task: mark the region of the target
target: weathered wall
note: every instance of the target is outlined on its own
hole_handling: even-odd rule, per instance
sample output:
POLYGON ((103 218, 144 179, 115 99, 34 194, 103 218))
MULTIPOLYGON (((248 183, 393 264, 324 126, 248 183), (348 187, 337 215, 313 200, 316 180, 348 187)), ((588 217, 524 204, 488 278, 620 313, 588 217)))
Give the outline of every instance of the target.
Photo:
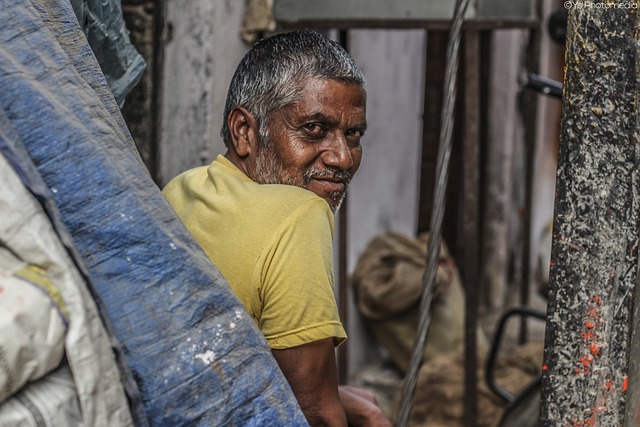
POLYGON ((638 145, 637 69, 639 25, 636 12, 624 7, 625 2, 609 2, 610 7, 574 7, 569 10, 569 34, 567 45, 562 127, 558 161, 549 307, 548 312, 541 414, 541 426, 619 426, 623 424, 626 396, 633 299, 638 277, 638 247, 640 216, 640 149, 638 145))
MULTIPOLYGON (((348 270, 352 271, 360 255, 374 236, 392 230, 412 235, 416 233, 419 193, 419 167, 422 137, 422 121, 424 73, 425 33, 421 30, 352 30, 350 34, 350 51, 362 69, 367 79, 367 114, 369 126, 363 142, 363 159, 361 167, 354 179, 349 195, 348 270)), ((349 325, 350 337, 348 350, 350 367, 352 372, 377 354, 362 326, 353 303, 350 308, 349 325)))
POLYGON ((159 141, 159 181, 162 186, 180 172, 193 167, 209 163, 218 154, 225 151, 219 135, 227 87, 236 66, 248 47, 240 39, 239 34, 245 3, 237 0, 166 0, 166 22, 164 34, 164 61, 161 106, 161 129, 159 141))
POLYGON ((528 32, 524 30, 503 30, 493 32, 492 40, 491 71, 489 85, 489 108, 488 117, 497 119, 489 121, 485 162, 483 166, 486 171, 486 199, 484 215, 485 220, 481 245, 484 263, 482 267, 483 281, 482 304, 488 311, 501 310, 506 306, 507 291, 510 284, 508 275, 509 266, 513 259, 521 235, 521 228, 519 211, 523 208, 524 171, 523 164, 523 126, 518 98, 520 88, 519 79, 528 40, 528 32))

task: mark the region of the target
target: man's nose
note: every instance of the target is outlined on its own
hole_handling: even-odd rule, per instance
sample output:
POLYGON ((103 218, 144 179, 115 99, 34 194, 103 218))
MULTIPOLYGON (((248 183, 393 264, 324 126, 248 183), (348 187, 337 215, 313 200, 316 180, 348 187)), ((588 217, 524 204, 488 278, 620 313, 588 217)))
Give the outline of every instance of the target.
POLYGON ((332 138, 330 146, 324 151, 322 160, 325 165, 335 167, 344 170, 348 170, 353 167, 354 163, 350 148, 344 135, 339 135, 334 138, 332 138))

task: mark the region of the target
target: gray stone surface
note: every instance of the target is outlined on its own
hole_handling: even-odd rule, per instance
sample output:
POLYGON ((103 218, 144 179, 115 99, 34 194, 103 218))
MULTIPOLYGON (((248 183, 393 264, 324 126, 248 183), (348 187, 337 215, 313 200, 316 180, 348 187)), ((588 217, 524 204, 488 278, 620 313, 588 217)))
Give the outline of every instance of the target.
POLYGON ((637 60, 638 26, 637 15, 624 8, 622 2, 610 2, 608 8, 586 7, 570 9, 561 139, 559 151, 551 269, 541 415, 541 426, 622 426, 626 398, 632 302, 637 281, 639 206, 639 165, 637 91, 637 60))

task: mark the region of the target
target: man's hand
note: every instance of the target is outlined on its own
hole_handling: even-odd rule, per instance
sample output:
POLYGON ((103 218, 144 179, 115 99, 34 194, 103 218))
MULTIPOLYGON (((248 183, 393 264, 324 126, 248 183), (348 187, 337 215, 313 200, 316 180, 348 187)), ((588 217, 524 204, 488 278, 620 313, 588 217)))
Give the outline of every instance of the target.
POLYGON ((333 337, 282 350, 271 350, 279 366, 290 385, 307 420, 311 426, 347 426, 347 421, 344 410, 341 404, 338 392, 338 386, 333 337))
POLYGON ((367 390, 356 387, 343 385, 339 387, 340 399, 345 410, 349 426, 359 427, 358 426, 392 427, 391 423, 386 417, 381 409, 376 403, 375 396, 367 390))

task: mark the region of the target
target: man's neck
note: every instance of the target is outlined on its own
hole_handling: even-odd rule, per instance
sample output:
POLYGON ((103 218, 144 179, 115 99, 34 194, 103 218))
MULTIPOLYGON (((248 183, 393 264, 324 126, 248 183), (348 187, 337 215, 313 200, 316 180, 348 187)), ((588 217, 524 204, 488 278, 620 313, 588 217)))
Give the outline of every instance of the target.
POLYGON ((224 155, 227 159, 239 169, 246 175, 251 178, 251 176, 248 172, 247 166, 246 163, 243 158, 239 157, 233 150, 227 150, 227 151, 224 155))

